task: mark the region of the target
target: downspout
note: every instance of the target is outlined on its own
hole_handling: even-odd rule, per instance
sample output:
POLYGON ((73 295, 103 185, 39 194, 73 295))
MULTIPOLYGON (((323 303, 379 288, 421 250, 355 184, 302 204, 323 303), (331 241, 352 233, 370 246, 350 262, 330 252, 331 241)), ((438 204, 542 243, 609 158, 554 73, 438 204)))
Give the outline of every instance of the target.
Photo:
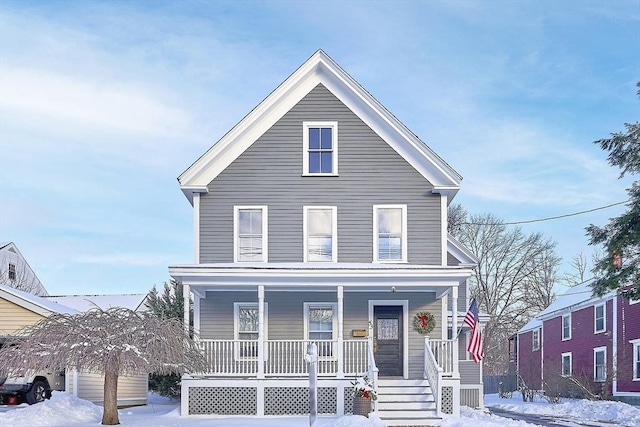
MULTIPOLYGON (((618 298, 616 294, 612 301, 612 372, 613 376, 612 387, 612 395, 616 396, 617 390, 617 360, 618 352, 617 348, 618 344, 618 298)), ((606 304, 605 306, 605 314, 606 312, 606 304)))

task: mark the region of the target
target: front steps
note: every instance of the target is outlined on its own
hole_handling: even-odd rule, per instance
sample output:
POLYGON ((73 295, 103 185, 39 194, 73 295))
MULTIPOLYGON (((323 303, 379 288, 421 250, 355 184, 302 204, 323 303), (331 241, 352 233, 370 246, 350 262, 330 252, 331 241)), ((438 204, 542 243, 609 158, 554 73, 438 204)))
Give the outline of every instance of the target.
POLYGON ((443 418, 437 417, 436 404, 427 380, 381 379, 378 380, 378 398, 377 403, 378 413, 378 417, 382 419, 387 426, 434 426, 439 424, 443 418))

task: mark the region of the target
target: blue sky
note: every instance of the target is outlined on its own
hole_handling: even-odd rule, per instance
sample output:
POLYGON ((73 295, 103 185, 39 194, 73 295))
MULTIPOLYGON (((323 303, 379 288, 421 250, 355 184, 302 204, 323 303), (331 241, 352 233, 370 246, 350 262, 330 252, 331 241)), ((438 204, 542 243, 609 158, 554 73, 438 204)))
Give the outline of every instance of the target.
MULTIPOLYGON (((508 222, 573 213, 625 200, 629 179, 618 180, 619 171, 607 165, 605 153, 591 142, 640 119, 640 105, 634 84, 640 80, 640 0, 614 1, 239 2, 189 1, 1 1, 0 6, 0 241, 14 241, 51 294, 144 292, 168 279, 168 265, 193 262, 191 207, 179 188, 175 178, 320 47, 324 50, 414 132, 465 177, 456 200, 473 213, 491 212, 508 222)), ((577 253, 592 254, 583 229, 590 223, 602 224, 623 210, 619 207, 570 218, 521 226, 525 232, 541 232, 558 243, 557 253, 568 261, 577 253)))

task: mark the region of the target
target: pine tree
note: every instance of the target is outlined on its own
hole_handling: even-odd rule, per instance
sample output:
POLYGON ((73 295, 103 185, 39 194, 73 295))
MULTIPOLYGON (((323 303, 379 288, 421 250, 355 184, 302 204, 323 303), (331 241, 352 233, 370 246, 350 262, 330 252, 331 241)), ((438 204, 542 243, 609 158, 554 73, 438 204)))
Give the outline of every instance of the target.
MULTIPOLYGON (((640 299, 640 181, 635 180, 627 191, 629 196, 627 204, 627 211, 617 217, 611 218, 608 224, 602 228, 592 224, 586 229, 591 245, 602 244, 604 252, 602 257, 596 261, 594 269, 595 279, 593 286, 594 294, 601 295, 611 290, 617 290, 624 296, 631 299, 640 299)), ((609 152, 608 158, 609 164, 621 168, 621 178, 626 174, 640 174, 640 122, 634 123, 625 123, 626 132, 613 133, 610 138, 594 141, 604 150, 609 152)), ((640 89, 637 94, 640 98, 640 89)), ((640 82, 636 85, 640 87, 640 82)))

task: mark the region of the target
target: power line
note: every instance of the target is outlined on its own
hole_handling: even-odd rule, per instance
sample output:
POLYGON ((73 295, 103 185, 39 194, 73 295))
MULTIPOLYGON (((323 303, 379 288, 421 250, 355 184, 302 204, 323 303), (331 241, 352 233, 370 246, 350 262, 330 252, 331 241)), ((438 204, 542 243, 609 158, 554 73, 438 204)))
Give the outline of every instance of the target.
POLYGON ((466 225, 493 225, 497 224, 508 225, 515 225, 532 223, 541 222, 559 219, 569 217, 575 216, 592 212, 609 208, 615 206, 623 204, 629 202, 629 200, 619 202, 587 210, 561 215, 543 218, 527 220, 510 222, 488 223, 474 223, 466 222, 460 223, 466 225))

